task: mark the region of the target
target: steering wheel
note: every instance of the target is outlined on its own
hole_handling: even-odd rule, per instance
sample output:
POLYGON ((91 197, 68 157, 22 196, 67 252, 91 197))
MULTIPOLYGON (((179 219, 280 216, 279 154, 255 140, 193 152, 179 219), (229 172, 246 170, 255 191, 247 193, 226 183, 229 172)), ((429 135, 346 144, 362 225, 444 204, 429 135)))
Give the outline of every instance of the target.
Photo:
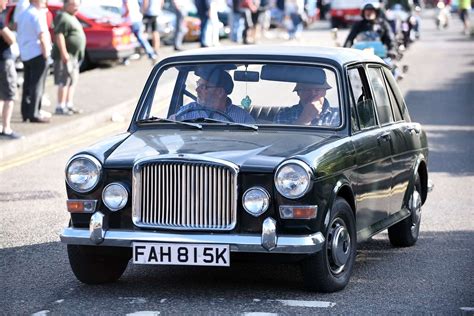
POLYGON ((235 122, 229 115, 220 111, 212 109, 210 109, 202 107, 203 108, 191 108, 183 111, 183 112, 176 114, 175 119, 177 120, 181 120, 180 118, 189 113, 201 111, 205 111, 209 118, 214 118, 214 114, 219 115, 224 118, 228 121, 231 122, 235 122))

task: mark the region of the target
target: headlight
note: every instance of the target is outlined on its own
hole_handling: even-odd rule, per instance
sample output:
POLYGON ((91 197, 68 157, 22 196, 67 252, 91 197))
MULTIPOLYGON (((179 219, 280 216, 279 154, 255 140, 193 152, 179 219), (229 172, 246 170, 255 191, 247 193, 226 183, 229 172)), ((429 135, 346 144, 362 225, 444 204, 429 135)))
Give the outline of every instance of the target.
POLYGON ((277 169, 274 180, 276 188, 280 194, 287 198, 292 199, 296 199, 301 197, 306 194, 309 190, 311 185, 311 175, 312 173, 309 167, 304 163, 298 160, 289 160, 283 164, 277 169))
POLYGON ((102 193, 102 199, 107 208, 108 208, 112 211, 117 211, 123 208, 127 204, 128 198, 128 192, 126 188, 122 184, 118 183, 111 183, 105 187, 102 193))
POLYGON ((268 209, 270 197, 268 193, 265 189, 258 187, 254 187, 247 190, 243 195, 243 205, 245 210, 250 214, 254 216, 258 216, 264 213, 268 209))
POLYGON ((81 193, 89 192, 96 186, 99 181, 101 175, 102 167, 100 163, 97 159, 92 156, 88 155, 78 155, 71 159, 68 163, 66 169, 66 180, 69 186, 74 190, 81 193))

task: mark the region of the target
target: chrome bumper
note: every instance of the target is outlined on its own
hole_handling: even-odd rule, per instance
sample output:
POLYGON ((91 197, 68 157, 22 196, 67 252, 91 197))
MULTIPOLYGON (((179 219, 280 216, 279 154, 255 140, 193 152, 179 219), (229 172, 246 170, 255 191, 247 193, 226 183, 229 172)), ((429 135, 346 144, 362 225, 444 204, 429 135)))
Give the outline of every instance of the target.
POLYGON ((89 229, 77 228, 65 228, 60 237, 61 241, 68 244, 85 245, 128 247, 132 247, 133 242, 187 243, 198 244, 229 244, 231 252, 268 253, 309 254, 315 253, 321 250, 325 240, 323 235, 319 232, 314 234, 295 236, 282 235, 278 236, 276 233, 276 223, 274 219, 268 218, 264 221, 261 235, 225 234, 185 233, 181 234, 173 233, 163 233, 147 231, 125 230, 110 229, 106 230, 101 227, 102 216, 92 216, 89 229))

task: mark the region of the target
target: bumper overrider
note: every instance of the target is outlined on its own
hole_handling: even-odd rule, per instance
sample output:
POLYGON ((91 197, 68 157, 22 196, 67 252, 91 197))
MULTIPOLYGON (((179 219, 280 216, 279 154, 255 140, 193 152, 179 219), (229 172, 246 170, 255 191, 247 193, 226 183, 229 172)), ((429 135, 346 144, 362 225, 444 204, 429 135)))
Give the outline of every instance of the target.
POLYGON ((190 233, 168 233, 139 230, 106 229, 105 217, 103 213, 99 212, 95 212, 92 216, 90 222, 89 229, 71 227, 64 229, 60 237, 61 241, 67 244, 124 247, 132 247, 134 242, 146 242, 190 244, 200 244, 229 245, 231 252, 266 253, 311 254, 321 250, 325 240, 323 235, 319 232, 307 235, 277 235, 276 228, 276 222, 273 218, 269 217, 262 223, 262 235, 232 234, 190 233))

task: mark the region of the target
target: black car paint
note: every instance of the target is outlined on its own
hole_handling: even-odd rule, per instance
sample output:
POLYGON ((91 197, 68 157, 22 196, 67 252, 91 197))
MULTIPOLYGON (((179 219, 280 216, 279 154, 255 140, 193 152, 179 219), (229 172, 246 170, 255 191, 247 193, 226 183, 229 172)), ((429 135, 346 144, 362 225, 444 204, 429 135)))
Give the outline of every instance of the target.
MULTIPOLYGON (((326 215, 339 191, 345 188, 352 196, 351 205, 355 206, 358 239, 362 240, 406 217, 405 209, 413 186, 413 179, 418 167, 426 169, 427 145, 425 132, 405 138, 403 129, 415 123, 401 122, 352 135, 348 114, 341 128, 335 131, 312 128, 286 128, 262 127, 257 131, 244 130, 237 127, 207 126, 201 131, 182 129, 164 122, 154 127, 136 125, 136 120, 144 115, 151 101, 149 92, 153 89, 154 80, 166 65, 162 62, 152 72, 141 96, 128 133, 84 151, 93 155, 103 163, 105 175, 100 184, 89 194, 79 194, 68 189, 69 198, 89 197, 100 200, 101 189, 111 181, 123 181, 131 186, 131 168, 136 160, 145 156, 158 157, 167 153, 192 153, 230 161, 238 165, 241 173, 239 177, 239 201, 247 188, 259 184, 271 192, 272 200, 269 210, 258 218, 253 217, 246 213, 240 203, 238 207, 238 225, 234 231, 261 234, 261 224, 264 218, 270 215, 278 220, 279 232, 288 233, 314 232, 323 230, 326 215), (286 199, 277 192, 273 183, 273 174, 277 166, 287 158, 295 158, 306 162, 314 172, 313 186, 309 193, 297 200, 286 199), (281 220, 278 214, 278 206, 283 204, 304 205, 318 205, 317 218, 312 220, 281 220), (377 139, 384 129, 389 129, 397 141, 381 144, 377 139), (392 198, 392 188, 403 187, 401 197, 392 198), (178 137, 183 145, 177 146, 178 137), (380 199, 385 195, 389 195, 389 199, 380 199)), ((298 63, 332 65, 338 72, 341 83, 342 103, 348 105, 346 68, 352 64, 340 64, 333 60, 324 58, 300 57, 298 63)), ((99 203, 99 208, 111 218, 110 225, 135 229, 131 221, 131 209, 130 202, 122 212, 112 213, 99 203)), ((205 60, 215 60, 215 56, 193 56, 167 58, 166 64, 187 63, 205 60)), ((295 59, 291 56, 257 55, 247 57, 249 61, 290 62, 295 59)), ((73 214, 73 225, 78 224, 86 226, 86 216, 73 214)), ((241 60, 242 56, 226 55, 218 59, 222 61, 241 60)), ((345 113, 350 113, 347 105, 345 113)), ((379 66, 383 64, 372 63, 379 66)))

